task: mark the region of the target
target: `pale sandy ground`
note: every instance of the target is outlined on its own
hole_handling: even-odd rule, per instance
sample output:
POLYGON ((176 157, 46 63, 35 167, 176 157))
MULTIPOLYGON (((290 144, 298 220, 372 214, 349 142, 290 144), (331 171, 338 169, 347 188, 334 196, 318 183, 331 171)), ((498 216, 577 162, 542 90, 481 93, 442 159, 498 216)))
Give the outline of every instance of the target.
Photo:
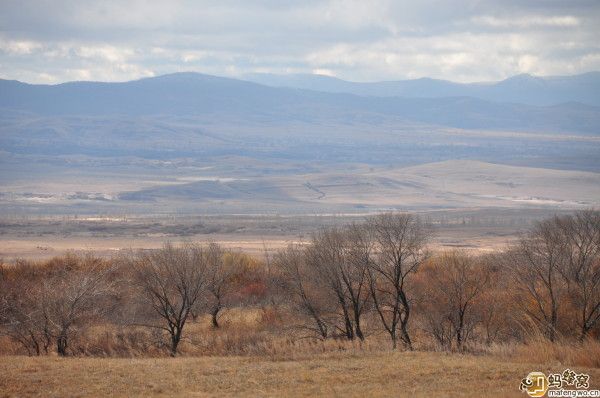
POLYGON ((19 258, 34 259, 41 259, 63 254, 68 251, 91 251, 102 256, 116 255, 120 250, 134 249, 132 250, 160 248, 167 241, 174 243, 180 243, 185 241, 198 242, 213 242, 220 243, 225 247, 233 250, 246 252, 255 255, 262 255, 266 248, 269 253, 292 243, 301 241, 300 239, 288 238, 284 239, 273 237, 259 238, 243 238, 232 236, 218 236, 212 235, 208 238, 204 235, 181 238, 149 237, 139 238, 115 238, 97 237, 89 238, 73 237, 63 238, 59 237, 53 238, 17 238, 0 240, 0 257, 7 259, 19 258))
MULTIPOLYGON (((271 255, 275 251, 293 243, 302 243, 307 241, 307 237, 291 236, 249 236, 236 234, 210 235, 197 235, 185 238, 151 237, 134 238, 110 237, 12 237, 0 239, 0 258, 10 261, 17 258, 34 259, 42 259, 63 254, 68 251, 91 251, 102 256, 110 256, 118 254, 119 250, 134 249, 152 249, 161 247, 167 240, 176 243, 187 241, 196 242, 216 242, 230 249, 243 252, 260 257, 264 256, 265 251, 271 255)), ((439 251, 456 249, 481 252, 488 252, 501 249, 505 247, 516 239, 516 235, 504 236, 488 236, 478 235, 479 231, 449 231, 442 235, 435 236, 430 245, 431 250, 439 251)))
POLYGON ((572 170, 561 170, 503 165, 470 160, 449 160, 409 167, 373 168, 357 164, 345 169, 338 168, 319 170, 306 174, 295 174, 250 176, 240 173, 226 177, 222 175, 203 175, 207 170, 195 170, 184 175, 142 176, 133 175, 83 176, 65 178, 40 176, 10 181, 0 187, 0 215, 54 214, 187 214, 243 214, 354 213, 363 209, 369 212, 396 210, 419 211, 437 209, 497 208, 526 209, 539 208, 573 210, 600 206, 600 173, 572 170))

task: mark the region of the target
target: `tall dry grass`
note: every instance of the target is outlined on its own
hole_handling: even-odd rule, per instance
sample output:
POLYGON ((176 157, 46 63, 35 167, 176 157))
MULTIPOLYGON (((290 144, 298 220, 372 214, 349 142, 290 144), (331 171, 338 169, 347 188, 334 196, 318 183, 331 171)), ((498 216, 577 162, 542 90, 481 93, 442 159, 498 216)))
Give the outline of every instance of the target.
POLYGON ((517 362, 528 363, 541 363, 549 365, 572 366, 579 366, 591 368, 600 368, 600 341, 589 339, 582 342, 565 339, 553 342, 543 337, 535 340, 531 340, 521 343, 514 342, 502 344, 494 344, 481 350, 483 354, 500 357, 517 362))
MULTIPOLYGON (((364 342, 358 340, 334 339, 321 340, 308 337, 305 333, 290 326, 293 322, 287 319, 290 315, 270 307, 260 308, 235 308, 227 309, 223 312, 218 329, 213 328, 209 315, 200 316, 186 325, 186 333, 180 345, 180 356, 194 357, 201 356, 255 356, 269 358, 273 360, 286 360, 309 359, 316 355, 331 353, 353 353, 357 354, 385 350, 390 346, 385 336, 372 336, 364 342)), ((141 358, 142 357, 163 357, 168 355, 168 347, 167 336, 159 330, 136 326, 118 326, 107 324, 91 328, 74 340, 71 347, 72 353, 76 356, 141 358)), ((7 339, 0 342, 0 354, 19 354, 19 346, 7 339)))
MULTIPOLYGON (((222 315, 220 328, 214 330, 208 315, 199 317, 188 325, 186 337, 181 343, 180 356, 189 357, 209 356, 218 357, 259 357, 272 360, 306 360, 319 357, 343 354, 355 357, 391 351, 389 342, 385 335, 370 335, 363 343, 359 340, 334 339, 320 340, 306 337, 301 331, 290 329, 288 315, 270 307, 260 308, 228 308, 222 315)), ((496 343, 491 345, 470 344, 467 350, 460 353, 447 352, 448 355, 470 355, 494 357, 513 362, 545 364, 549 366, 577 366, 589 368, 600 368, 600 341, 592 339, 580 342, 564 338, 553 343, 538 332, 531 332, 525 342, 496 343)), ((73 344, 73 353, 78 356, 139 358, 168 356, 167 337, 156 331, 140 327, 114 327, 103 325, 91 329, 73 344)), ((423 333, 416 347, 417 352, 445 351, 423 333)), ((3 354, 15 354, 19 352, 17 346, 9 347, 10 341, 5 339, 0 347, 3 354)))

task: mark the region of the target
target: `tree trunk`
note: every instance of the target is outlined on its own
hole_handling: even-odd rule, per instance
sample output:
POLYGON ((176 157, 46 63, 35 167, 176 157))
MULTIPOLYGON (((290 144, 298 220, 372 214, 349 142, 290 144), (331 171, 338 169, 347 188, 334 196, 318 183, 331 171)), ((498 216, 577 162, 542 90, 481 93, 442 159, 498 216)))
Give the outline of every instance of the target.
POLYGON ((43 347, 45 354, 48 354, 49 347, 52 345, 52 334, 49 329, 47 322, 44 327, 43 340, 43 347))
POLYGON ((402 340, 404 341, 406 348, 412 351, 413 349, 412 343, 407 329, 407 322, 403 321, 402 323, 401 321, 401 326, 402 340))
POLYGON ((327 328, 326 324, 319 319, 316 320, 319 331, 323 339, 326 339, 327 337, 327 328))
POLYGON ((410 313, 410 305, 406 296, 402 290, 399 293, 401 301, 404 311, 404 317, 401 313, 400 316, 401 337, 405 344, 408 349, 412 351, 413 349, 412 343, 407 329, 410 313))
POLYGON ((392 342, 392 349, 395 350, 397 349, 397 339, 396 332, 394 329, 390 334, 392 342))
POLYGON ((354 335, 354 328, 347 309, 345 306, 342 306, 343 313, 345 325, 345 330, 347 339, 349 340, 353 340, 355 336, 354 335))
POLYGON ((218 315, 220 311, 221 307, 218 305, 216 305, 213 309, 211 313, 211 317, 212 327, 215 328, 215 329, 220 327, 219 323, 218 322, 218 315))
POLYGON ((170 354, 173 358, 177 355, 177 351, 178 345, 180 341, 181 336, 181 332, 179 328, 177 328, 171 335, 171 350, 170 354))
POLYGON ((464 319, 464 315, 461 311, 461 313, 459 313, 459 319, 458 326, 456 329, 456 337, 457 347, 458 351, 462 351, 463 345, 463 337, 464 319))
POLYGON ((556 338, 556 333, 557 315, 557 311, 554 304, 554 300, 552 300, 551 318, 549 327, 548 328, 548 337, 551 342, 555 342, 556 338))
POLYGON ((355 320, 355 333, 358 338, 362 341, 364 341, 365 338, 360 326, 360 318, 357 316, 355 320))
POLYGON ((32 342, 35 352, 36 356, 40 356, 41 352, 40 350, 40 346, 34 333, 30 331, 30 335, 32 340, 32 342))
POLYGON ((354 339, 354 336, 353 327, 349 317, 347 316, 345 316, 345 323, 346 335, 347 339, 352 340, 354 339))
POLYGON ((61 332, 57 339, 57 353, 61 356, 66 356, 67 354, 66 349, 67 351, 68 344, 68 340, 65 332, 61 332))

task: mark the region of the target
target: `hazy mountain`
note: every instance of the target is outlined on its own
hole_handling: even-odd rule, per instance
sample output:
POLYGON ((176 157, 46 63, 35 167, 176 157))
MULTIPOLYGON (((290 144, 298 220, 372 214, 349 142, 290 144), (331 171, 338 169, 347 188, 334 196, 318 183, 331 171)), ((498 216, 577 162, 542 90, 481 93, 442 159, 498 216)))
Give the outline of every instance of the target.
POLYGON ((358 211, 399 206, 421 207, 506 206, 588 206, 596 204, 600 149, 600 108, 575 102, 541 106, 489 101, 467 96, 433 98, 381 97, 267 86, 251 82, 191 73, 182 73, 122 83, 75 82, 56 85, 33 85, 0 79, 0 206, 6 214, 86 213, 222 212, 247 213, 280 211, 315 212, 358 211), (456 159, 555 169, 536 185, 536 178, 523 179, 519 167, 500 168, 476 162, 440 163, 433 169, 410 169, 405 167, 456 159), (556 169, 570 169, 573 173, 558 173, 556 169))
MULTIPOLYGON (((595 134, 600 130, 600 107, 571 103, 548 106, 538 106, 493 102, 471 97, 416 98, 398 97, 368 97, 351 94, 330 93, 287 88, 276 88, 240 80, 189 73, 174 74, 122 83, 75 82, 56 85, 33 85, 12 81, 0 80, 0 108, 16 111, 24 111, 46 116, 85 115, 89 116, 108 115, 130 116, 157 115, 200 116, 241 121, 286 122, 296 121, 345 125, 358 121, 378 122, 388 118, 444 126, 473 129, 503 129, 544 132, 561 132, 595 134)), ((500 88, 518 84, 506 80, 500 88)), ((418 80, 406 84, 417 85, 418 80)))
POLYGON ((275 87, 289 87, 336 93, 347 93, 366 96, 393 96, 427 98, 436 98, 456 96, 466 96, 499 102, 508 102, 535 105, 552 105, 569 102, 580 102, 600 107, 600 72, 592 72, 584 74, 571 76, 538 77, 526 74, 518 75, 499 82, 461 84, 448 81, 425 78, 411 80, 389 81, 366 83, 351 82, 323 75, 299 74, 284 75, 268 74, 250 74, 243 77, 247 80, 275 87))

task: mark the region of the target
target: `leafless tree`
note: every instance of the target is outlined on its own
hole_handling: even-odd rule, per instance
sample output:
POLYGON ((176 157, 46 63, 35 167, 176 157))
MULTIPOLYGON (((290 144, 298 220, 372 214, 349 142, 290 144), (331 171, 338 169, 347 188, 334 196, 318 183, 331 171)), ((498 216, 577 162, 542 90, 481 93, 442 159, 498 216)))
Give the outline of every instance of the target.
POLYGON ((564 290, 564 280, 561 274, 561 265, 563 260, 564 246, 564 240, 562 235, 556 227, 556 219, 549 219, 537 223, 527 234, 522 237, 517 245, 507 252, 505 258, 512 270, 517 292, 524 295, 524 299, 515 298, 514 300, 519 307, 544 330, 548 338, 552 341, 556 341, 559 310, 561 303, 560 298, 564 290), (528 304, 533 301, 533 305, 528 304))
POLYGON ((340 274, 345 284, 351 303, 356 336, 363 341, 365 337, 361 324, 361 320, 364 313, 369 308, 369 289, 368 268, 371 260, 374 244, 371 232, 365 225, 359 224, 350 224, 343 230, 345 242, 344 251, 345 266, 343 270, 340 274))
POLYGON ((427 257, 426 246, 429 234, 427 230, 419 219, 409 214, 387 213, 370 218, 368 224, 376 243, 375 254, 369 264, 370 290, 374 306, 385 329, 389 334, 391 339, 393 348, 397 347, 398 332, 405 347, 412 350, 412 343, 408 329, 408 324, 411 312, 410 283, 411 277, 427 257))
POLYGON ((492 254, 494 255, 486 256, 483 259, 479 258, 487 268, 489 284, 478 300, 479 304, 478 311, 481 318, 481 328, 485 344, 489 345, 497 341, 504 340, 508 338, 518 338, 520 329, 515 321, 518 317, 512 307, 511 298, 511 289, 514 282, 511 279, 507 269, 497 262, 497 253, 492 254))
POLYGON ((562 243, 559 247, 563 250, 562 257, 561 272, 567 282, 569 298, 577 314, 576 319, 579 329, 579 337, 582 341, 598 323, 600 319, 600 212, 588 210, 578 212, 573 215, 554 218, 553 223, 560 232, 562 243))
POLYGON ((42 309, 41 293, 39 287, 30 281, 21 280, 14 281, 10 284, 5 283, 0 286, 0 290, 2 293, 0 300, 4 305, 4 310, 0 318, 1 332, 20 344, 26 350, 29 355, 40 355, 44 353, 48 353, 49 348, 53 341, 53 337, 48 320, 42 309))
POLYGON ((307 265, 312 268, 330 291, 337 302, 343 326, 338 328, 342 330, 347 339, 359 338, 364 341, 364 335, 361 325, 361 320, 368 297, 367 270, 366 263, 368 256, 361 252, 366 249, 360 239, 364 239, 359 226, 349 226, 343 229, 335 228, 323 230, 313 235, 311 242, 307 247, 307 265))
POLYGON ((327 315, 329 311, 326 296, 319 281, 315 278, 316 274, 309 269, 306 262, 306 254, 304 249, 297 246, 291 245, 277 253, 274 260, 274 264, 281 273, 285 282, 285 288, 288 293, 292 304, 297 313, 301 314, 309 319, 308 325, 303 325, 303 328, 315 333, 319 338, 324 339, 329 336, 330 330, 327 320, 327 315))
POLYGON ((448 333, 440 335, 440 331, 451 331, 457 350, 463 350, 466 342, 470 339, 475 328, 482 320, 483 314, 478 301, 484 293, 488 285, 490 273, 486 266, 478 263, 473 257, 465 253, 453 252, 445 254, 439 258, 426 271, 427 291, 427 299, 430 304, 428 309, 432 311, 436 309, 440 312, 438 319, 432 319, 432 334, 438 337, 438 341, 448 344, 449 340, 441 341, 439 337, 448 337, 448 333))
POLYGON ((235 286, 235 277, 240 273, 240 261, 239 256, 235 253, 224 251, 221 246, 215 243, 210 243, 206 251, 207 285, 207 289, 210 294, 208 298, 212 325, 215 328, 219 328, 219 315, 222 309, 228 305, 235 286))
POLYGON ((47 322, 55 340, 58 354, 62 356, 66 356, 70 339, 73 334, 87 327, 93 322, 99 319, 111 309, 109 300, 114 291, 109 276, 113 269, 106 266, 102 260, 90 256, 83 259, 84 263, 78 270, 63 270, 43 281, 40 293, 41 309, 44 318, 47 322))
POLYGON ((170 336, 170 352, 172 356, 176 355, 185 325, 192 312, 199 303, 207 287, 206 268, 206 255, 200 246, 189 244, 177 247, 167 243, 162 249, 149 252, 140 252, 132 259, 131 264, 135 270, 135 280, 141 291, 143 302, 158 318, 158 322, 153 323, 143 322, 144 325, 165 330, 170 336))

